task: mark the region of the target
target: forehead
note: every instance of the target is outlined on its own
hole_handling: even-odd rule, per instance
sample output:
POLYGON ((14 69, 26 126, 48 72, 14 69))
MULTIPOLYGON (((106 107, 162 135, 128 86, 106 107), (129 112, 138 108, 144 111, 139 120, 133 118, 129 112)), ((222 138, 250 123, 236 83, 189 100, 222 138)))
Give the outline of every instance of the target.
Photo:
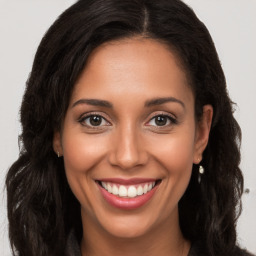
POLYGON ((190 97, 192 92, 188 84, 185 73, 179 64, 179 60, 169 47, 162 43, 152 39, 132 38, 116 41, 112 41, 104 44, 95 49, 90 56, 86 66, 75 86, 71 100, 72 101, 76 100, 83 95, 84 97, 101 98, 112 97, 116 96, 121 97, 124 95, 140 99, 142 97, 164 97, 168 96, 181 97, 185 101, 190 97))

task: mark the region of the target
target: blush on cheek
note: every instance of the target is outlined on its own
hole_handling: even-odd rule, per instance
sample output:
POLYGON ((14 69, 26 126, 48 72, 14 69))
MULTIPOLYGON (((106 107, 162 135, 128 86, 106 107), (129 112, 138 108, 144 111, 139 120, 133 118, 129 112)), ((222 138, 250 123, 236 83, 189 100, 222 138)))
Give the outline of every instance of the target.
POLYGON ((87 136, 81 133, 80 134, 69 137, 71 139, 63 141, 63 152, 65 165, 68 166, 71 171, 76 171, 85 172, 91 169, 94 165, 98 163, 105 153, 105 149, 104 144, 91 136, 87 136))
POLYGON ((192 166, 193 160, 193 146, 189 144, 184 142, 185 143, 178 142, 180 143, 175 143, 175 141, 170 141, 170 143, 165 143, 165 145, 161 146, 158 147, 158 152, 159 160, 167 165, 169 167, 166 169, 171 170, 186 169, 189 167, 187 166, 192 166))

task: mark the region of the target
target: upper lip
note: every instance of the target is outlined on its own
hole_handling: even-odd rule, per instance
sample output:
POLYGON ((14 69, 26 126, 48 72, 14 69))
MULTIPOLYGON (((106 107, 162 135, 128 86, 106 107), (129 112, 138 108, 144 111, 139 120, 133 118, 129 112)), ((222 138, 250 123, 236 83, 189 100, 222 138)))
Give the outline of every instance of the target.
POLYGON ((102 182, 107 182, 119 184, 126 185, 132 185, 144 183, 149 182, 155 182, 160 179, 148 178, 132 178, 128 179, 118 178, 105 178, 101 179, 96 180, 102 182))

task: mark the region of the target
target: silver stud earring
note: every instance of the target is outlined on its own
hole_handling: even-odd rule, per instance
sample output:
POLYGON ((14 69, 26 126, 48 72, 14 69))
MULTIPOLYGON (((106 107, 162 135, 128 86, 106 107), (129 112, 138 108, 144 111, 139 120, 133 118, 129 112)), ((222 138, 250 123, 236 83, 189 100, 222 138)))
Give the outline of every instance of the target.
POLYGON ((198 181, 199 185, 201 182, 201 177, 204 173, 204 168, 201 164, 199 167, 198 181))

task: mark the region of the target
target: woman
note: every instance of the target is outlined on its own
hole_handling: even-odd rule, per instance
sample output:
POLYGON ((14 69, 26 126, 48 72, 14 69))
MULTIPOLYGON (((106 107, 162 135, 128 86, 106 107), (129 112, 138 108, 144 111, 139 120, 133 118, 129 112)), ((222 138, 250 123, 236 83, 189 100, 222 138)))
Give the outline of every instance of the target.
POLYGON ((235 225, 240 212, 239 207, 243 186, 243 178, 239 168, 240 156, 239 148, 240 129, 232 114, 232 103, 227 94, 225 80, 212 39, 204 25, 183 2, 176 0, 132 0, 127 1, 107 0, 81 0, 62 14, 45 35, 37 51, 21 107, 21 121, 23 129, 21 137, 22 147, 20 157, 9 170, 6 182, 8 194, 8 216, 10 224, 10 239, 14 254, 21 255, 184 255, 250 255, 237 246, 235 225))

